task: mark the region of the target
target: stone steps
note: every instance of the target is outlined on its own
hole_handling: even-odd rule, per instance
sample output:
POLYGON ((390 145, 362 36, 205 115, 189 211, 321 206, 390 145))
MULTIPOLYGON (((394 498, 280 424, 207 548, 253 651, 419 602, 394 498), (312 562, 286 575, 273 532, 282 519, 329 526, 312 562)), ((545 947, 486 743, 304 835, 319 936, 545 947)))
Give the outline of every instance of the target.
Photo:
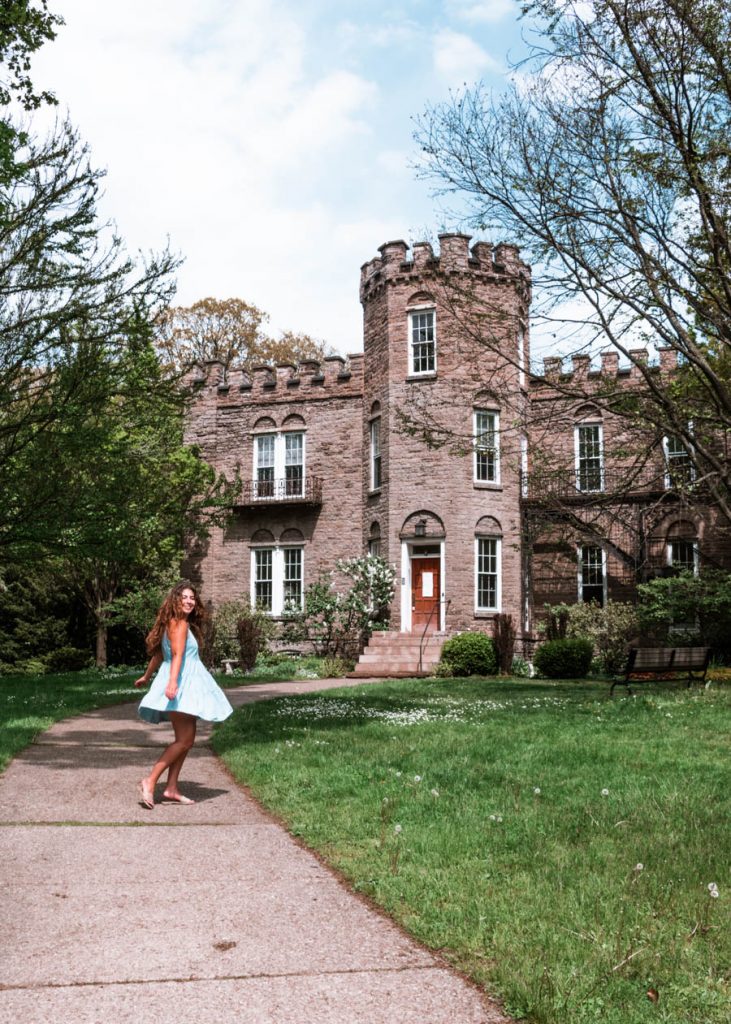
POLYGON ((439 660, 442 646, 448 635, 441 633, 429 633, 424 637, 421 670, 419 668, 419 655, 422 639, 420 633, 375 632, 372 636, 350 677, 357 678, 371 678, 376 677, 399 678, 431 675, 430 671, 439 660))

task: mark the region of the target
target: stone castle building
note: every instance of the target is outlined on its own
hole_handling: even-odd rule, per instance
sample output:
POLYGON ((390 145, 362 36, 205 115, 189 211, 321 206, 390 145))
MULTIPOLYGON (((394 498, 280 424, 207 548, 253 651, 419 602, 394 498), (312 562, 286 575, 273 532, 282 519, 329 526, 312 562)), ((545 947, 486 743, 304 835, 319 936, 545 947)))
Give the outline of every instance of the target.
MULTIPOLYGON (((364 353, 289 366, 257 366, 251 373, 210 364, 193 378, 195 395, 186 436, 219 471, 241 474, 243 485, 229 527, 215 532, 204 549, 191 553, 188 569, 213 604, 247 595, 274 616, 300 604, 305 587, 341 559, 375 552, 397 567, 397 588, 391 615, 391 629, 403 634, 490 628, 496 612, 511 613, 519 635, 531 637, 536 612, 546 602, 628 598, 637 580, 673 564, 695 569, 712 553, 707 541, 714 532, 712 509, 701 514, 681 498, 690 474, 687 451, 673 439, 635 430, 628 438, 626 421, 603 413, 605 389, 643 387, 638 371, 619 368, 616 355, 604 354, 601 371, 592 371, 587 357, 575 357, 571 375, 562 374, 561 360, 547 360, 541 379, 528 374, 531 274, 515 246, 474 243, 463 234, 441 234, 438 257, 428 243, 387 242, 361 270, 360 294, 364 315, 364 353)), ((657 374, 673 373, 672 352, 663 352, 657 374)), ((713 557, 728 561, 729 552, 715 543, 713 557)))

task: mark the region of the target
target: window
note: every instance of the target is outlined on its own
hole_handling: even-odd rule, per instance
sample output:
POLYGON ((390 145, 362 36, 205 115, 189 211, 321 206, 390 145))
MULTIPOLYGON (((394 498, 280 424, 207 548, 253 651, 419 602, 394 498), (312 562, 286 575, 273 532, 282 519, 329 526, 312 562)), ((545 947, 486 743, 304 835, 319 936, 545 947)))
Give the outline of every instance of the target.
POLYGON ((474 478, 476 482, 488 482, 495 483, 499 482, 499 450, 498 445, 499 413, 485 410, 474 410, 474 450, 475 454, 474 467, 474 478))
POLYGON ((579 600, 583 603, 594 602, 603 607, 605 601, 605 564, 604 553, 601 547, 595 546, 580 546, 579 551, 579 600))
POLYGON ((681 438, 674 435, 670 435, 663 438, 663 447, 665 462, 665 488, 681 487, 693 481, 695 473, 688 450, 681 438))
POLYGON ((500 593, 499 563, 500 555, 500 538, 481 538, 476 539, 476 607, 478 611, 499 611, 500 593))
POLYGON ((416 311, 409 314, 409 375, 432 374, 436 370, 435 310, 416 311))
POLYGON ((667 549, 668 564, 678 573, 690 573, 694 575, 698 575, 698 548, 697 541, 677 538, 668 540, 667 549))
POLYGON ((380 433, 381 422, 380 417, 371 421, 370 426, 370 489, 373 491, 381 488, 382 480, 380 433))
POLYGON ((521 436, 520 443, 520 461, 521 497, 528 497, 529 476, 528 475, 528 438, 525 436, 521 436))
POLYGON ((304 469, 305 457, 304 432, 287 432, 260 434, 255 437, 255 495, 259 498, 283 497, 301 497, 304 493, 304 469))
POLYGON ((597 423, 576 425, 575 433, 576 486, 579 491, 586 492, 602 491, 604 486, 603 448, 602 425, 597 423))
POLYGON ((521 388, 525 387, 526 380, 525 367, 525 329, 521 326, 518 331, 517 342, 517 356, 519 376, 519 385, 521 388))
POLYGON ((254 606, 263 611, 271 612, 273 605, 273 549, 261 549, 254 551, 255 570, 254 575, 254 606))
POLYGON ((303 548, 299 546, 256 548, 252 550, 252 599, 255 606, 261 610, 276 615, 282 615, 302 608, 303 590, 303 548))

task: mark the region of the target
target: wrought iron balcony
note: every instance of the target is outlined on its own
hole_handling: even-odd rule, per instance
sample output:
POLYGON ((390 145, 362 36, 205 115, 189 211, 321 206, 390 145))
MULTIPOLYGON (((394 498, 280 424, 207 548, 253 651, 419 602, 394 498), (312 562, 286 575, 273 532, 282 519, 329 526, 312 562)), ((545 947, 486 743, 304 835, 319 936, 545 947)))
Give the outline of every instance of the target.
POLYGON ((521 484, 521 493, 524 500, 534 504, 545 504, 554 501, 583 504, 599 501, 643 499, 649 496, 682 489, 678 479, 669 479, 666 469, 646 466, 640 469, 632 468, 611 471, 562 469, 522 475, 521 484))
POLYGON ((234 502, 234 508, 248 508, 271 505, 297 505, 320 506, 322 502, 322 477, 306 476, 300 479, 247 480, 243 482, 241 495, 234 502))

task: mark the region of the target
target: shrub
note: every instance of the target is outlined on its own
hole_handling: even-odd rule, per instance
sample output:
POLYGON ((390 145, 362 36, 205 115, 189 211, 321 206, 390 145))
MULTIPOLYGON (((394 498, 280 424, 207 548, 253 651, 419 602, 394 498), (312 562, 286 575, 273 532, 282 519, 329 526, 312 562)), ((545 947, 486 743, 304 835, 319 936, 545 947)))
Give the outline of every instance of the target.
POLYGON ((437 678, 451 678, 455 676, 455 672, 453 666, 447 661, 442 658, 440 661, 435 664, 432 670, 432 675, 437 678))
POLYGON ((506 674, 510 672, 513 661, 516 638, 516 633, 512 615, 500 613, 493 619, 493 639, 498 667, 500 672, 506 674))
POLYGON ((215 665, 221 665, 224 660, 235 660, 241 658, 241 650, 239 636, 239 623, 243 620, 256 621, 260 626, 259 650, 263 650, 273 630, 273 625, 264 613, 252 609, 249 599, 224 601, 215 608, 212 618, 211 637, 207 639, 205 646, 208 648, 211 662, 215 665))
POLYGON ((531 678, 531 665, 526 659, 518 655, 515 655, 512 660, 510 672, 514 677, 531 678))
POLYGON ((497 662, 494 642, 482 632, 464 632, 453 637, 444 644, 441 654, 442 659, 451 665, 454 676, 485 675, 494 674, 497 670, 497 662))
POLYGON ((236 624, 237 637, 239 652, 239 665, 246 672, 251 671, 255 666, 259 653, 265 649, 267 642, 267 623, 263 614, 250 609, 248 614, 239 618, 236 624))
POLYGON ((643 631, 654 638, 672 643, 697 643, 710 646, 716 656, 726 660, 731 659, 731 572, 704 568, 697 577, 690 572, 656 579, 638 586, 639 608, 643 631))
POLYGON ((89 667, 93 660, 90 652, 73 646, 62 646, 43 658, 48 672, 65 672, 78 671, 89 667))
POLYGON ((547 640, 537 649, 534 660, 534 667, 540 675, 550 678, 581 678, 587 675, 592 661, 593 651, 591 642, 583 638, 547 640))
POLYGON ((630 643, 636 637, 640 630, 639 616, 636 607, 630 604, 608 600, 605 606, 601 607, 593 603, 577 604, 569 607, 568 638, 587 638, 593 646, 599 670, 608 674, 616 674, 624 668, 630 643))
POLYGON ((345 676, 354 669, 354 662, 348 659, 337 657, 326 657, 323 661, 319 671, 320 678, 339 678, 345 676))

